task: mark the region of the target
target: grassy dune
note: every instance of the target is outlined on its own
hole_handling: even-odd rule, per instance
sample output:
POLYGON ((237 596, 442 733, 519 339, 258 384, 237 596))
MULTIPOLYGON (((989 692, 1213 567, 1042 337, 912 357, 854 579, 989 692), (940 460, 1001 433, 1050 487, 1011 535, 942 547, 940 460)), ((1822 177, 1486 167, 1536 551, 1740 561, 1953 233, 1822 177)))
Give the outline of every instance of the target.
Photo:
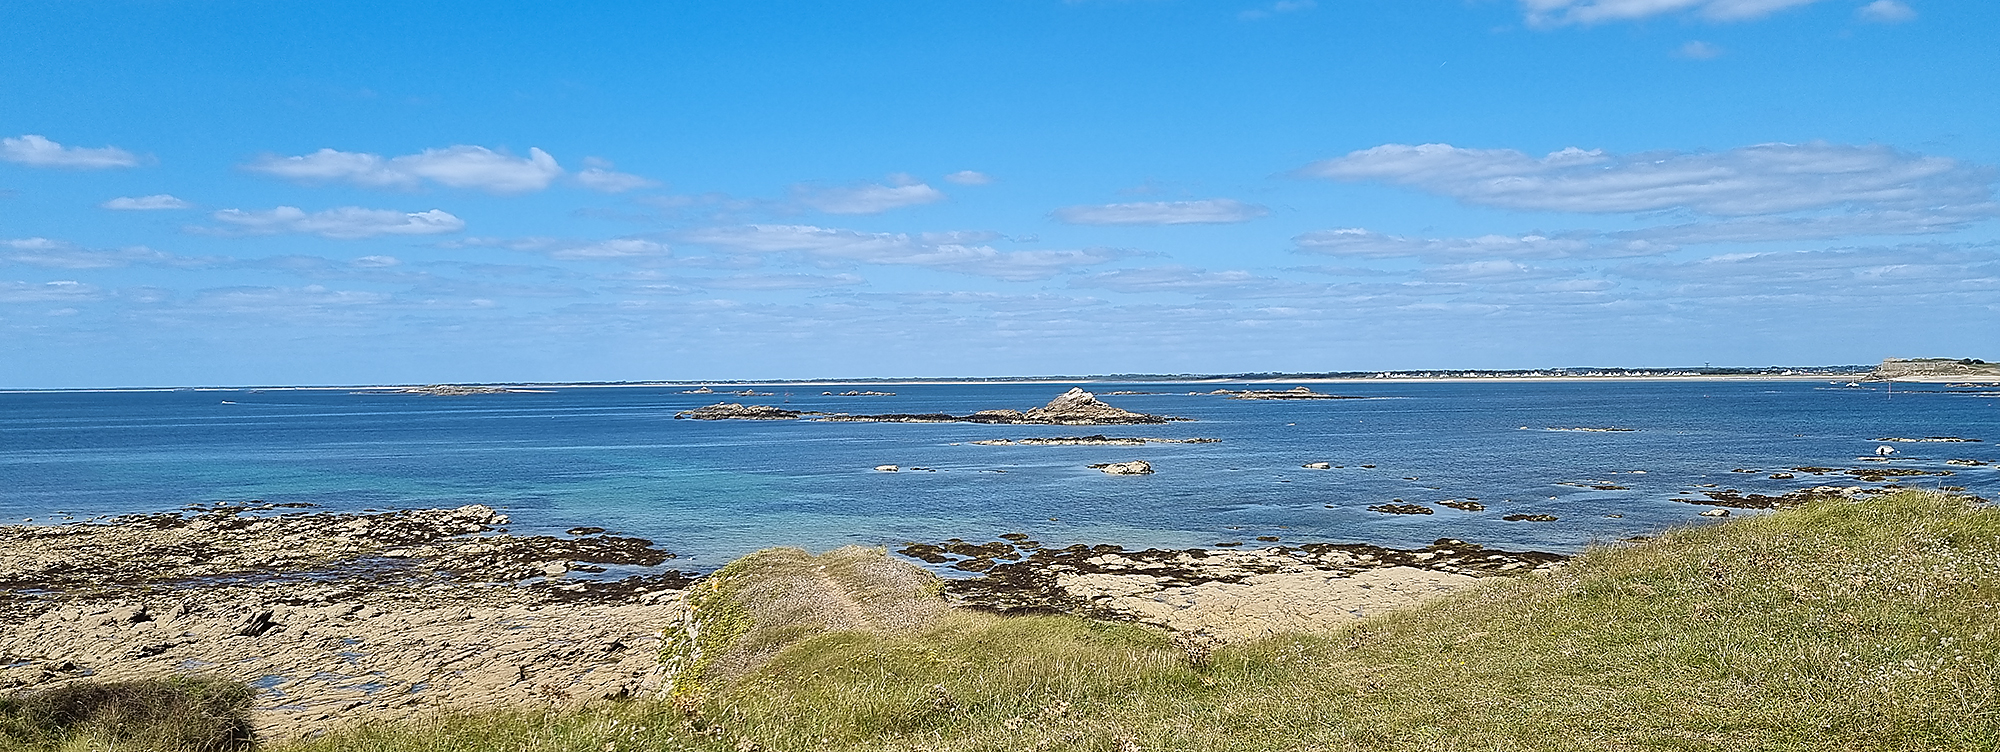
POLYGON ((1291 636, 1220 648, 1145 628, 1062 617, 1001 617, 933 608, 924 583, 890 576, 853 550, 813 557, 780 550, 734 565, 695 596, 710 621, 680 642, 684 653, 699 647, 670 698, 605 705, 576 713, 461 716, 414 724, 366 726, 289 748, 300 752, 454 750, 601 752, 640 749, 738 750, 1377 750, 1997 750, 2000 739, 2000 511, 1959 497, 1910 492, 1858 501, 1831 501, 1710 527, 1676 531, 1646 544, 1595 549, 1554 575, 1498 579, 1435 603, 1359 623, 1342 633, 1291 636))

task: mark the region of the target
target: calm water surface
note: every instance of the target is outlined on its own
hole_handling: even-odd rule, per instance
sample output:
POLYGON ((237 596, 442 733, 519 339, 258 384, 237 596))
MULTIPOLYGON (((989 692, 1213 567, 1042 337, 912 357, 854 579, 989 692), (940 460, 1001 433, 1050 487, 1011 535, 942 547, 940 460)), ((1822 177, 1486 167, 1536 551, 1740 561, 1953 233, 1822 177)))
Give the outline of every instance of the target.
MULTIPOLYGON (((1955 485, 1987 497, 2000 496, 1994 467, 1946 466, 1947 458, 2000 462, 2000 390, 1900 384, 1892 397, 1878 386, 1813 381, 1479 382, 1316 384, 1318 390, 1380 399, 1301 402, 1245 401, 1187 393, 1217 384, 1092 384, 1091 390, 1163 392, 1102 398, 1128 409, 1197 419, 1163 426, 1076 427, 674 420, 675 412, 718 401, 674 388, 563 388, 550 393, 436 397, 309 390, 234 390, 0 394, 0 520, 47 522, 219 501, 307 502, 347 510, 489 504, 512 514, 515 532, 541 533, 590 524, 652 539, 683 557, 677 566, 706 570, 762 546, 884 545, 1024 532, 1055 546, 1073 542, 1186 547, 1275 535, 1287 541, 1356 541, 1408 547, 1448 536, 1495 545, 1558 551, 1696 522, 1705 507, 1673 502, 1705 484, 1762 493, 1855 480, 1825 476, 1770 480, 1768 473, 1799 465, 1857 467, 1887 437, 1954 436, 1987 440, 1979 443, 1896 443, 1893 466, 1956 471, 1952 477, 1906 480, 1906 485, 1955 485), (971 440, 1095 434, 1220 439, 1219 443, 1133 447, 976 447, 971 440), (1394 500, 1424 503, 1477 497, 1488 511, 1384 516, 1365 507, 1394 500), (1112 478, 1085 465, 1148 459, 1156 475, 1112 478), (1556 514, 1556 523, 1503 522, 1516 512, 1556 514), (880 463, 935 468, 935 472, 874 473, 880 463), (1322 472, 1300 468, 1314 460, 1346 466, 1322 472), (1619 427, 1629 432, 1549 431, 1575 427, 1619 427)), ((725 399, 852 413, 964 412, 1039 406, 1069 385, 894 385, 758 387, 779 396, 725 399), (822 397, 851 388, 897 392, 893 397, 822 397)))

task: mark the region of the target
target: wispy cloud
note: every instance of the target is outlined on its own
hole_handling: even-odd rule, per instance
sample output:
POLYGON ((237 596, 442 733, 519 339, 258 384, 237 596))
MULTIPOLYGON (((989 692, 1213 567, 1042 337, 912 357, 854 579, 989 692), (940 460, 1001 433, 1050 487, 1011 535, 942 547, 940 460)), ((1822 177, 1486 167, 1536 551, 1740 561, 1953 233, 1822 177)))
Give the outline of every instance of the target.
POLYGON ((947 199, 946 194, 908 175, 891 175, 888 184, 872 183, 837 187, 794 186, 793 197, 800 204, 825 213, 842 215, 875 214, 899 208, 933 203, 947 199))
POLYGON ((1333 295, 1339 285, 1290 281, 1240 270, 1217 271, 1178 265, 1167 265, 1113 270, 1081 276, 1071 280, 1071 286, 1081 288, 1098 288, 1127 293, 1182 293, 1214 298, 1279 299, 1321 298, 1333 295))
POLYGON ((1105 263, 1131 254, 1113 249, 1002 251, 980 243, 992 237, 988 234, 946 233, 922 235, 864 232, 804 225, 747 225, 701 229, 679 234, 679 241, 738 253, 759 254, 796 254, 810 261, 912 266, 1014 281, 1043 280, 1074 269, 1105 263))
POLYGON ((1657 16, 1686 14, 1712 21, 1741 21, 1758 19, 1786 9, 1811 4, 1820 0, 1520 0, 1529 25, 1550 26, 1577 24, 1585 25, 1608 22, 1640 20, 1657 16))
POLYGON ((28 134, 23 136, 0 139, 0 160, 38 168, 101 169, 133 167, 139 164, 138 156, 121 148, 109 146, 94 148, 64 146, 41 135, 28 134))
POLYGON ((1717 46, 1700 40, 1691 40, 1678 47, 1675 54, 1680 57, 1693 60, 1710 60, 1720 57, 1724 54, 1724 50, 1717 46))
POLYGON ((1854 298, 1900 296, 1905 300, 1931 300, 1942 295, 1977 295, 1990 307, 1993 294, 2000 293, 2000 248, 1990 243, 1977 245, 1951 244, 1924 244, 1803 251, 1727 254, 1688 261, 1636 263, 1611 270, 1622 277, 1671 284, 1667 292, 1678 298, 1740 297, 1745 298, 1796 298, 1824 305, 1844 305, 1854 298), (1827 290, 1841 290, 1839 295, 1827 295, 1827 290))
POLYGON ((1389 258, 1414 257, 1437 261, 1453 261, 1482 258, 1544 259, 1565 258, 1602 258, 1655 255, 1676 250, 1674 245, 1639 239, 1625 239, 1588 231, 1575 231, 1557 234, 1493 235, 1457 238, 1417 238, 1385 234, 1360 227, 1304 233, 1294 238, 1295 247, 1304 252, 1355 258, 1389 258))
POLYGON ((615 171, 611 162, 599 158, 587 157, 584 161, 586 169, 577 172, 573 177, 576 183, 588 189, 605 193, 618 193, 660 186, 660 182, 637 175, 615 171))
POLYGON ((1278 14, 1293 13, 1312 9, 1318 6, 1316 0, 1279 0, 1267 6, 1244 10, 1238 13, 1239 18, 1245 20, 1257 20, 1270 17, 1278 14))
POLYGON ((101 208, 113 210, 136 211, 173 210, 194 208, 194 204, 168 194, 157 194, 141 197, 117 197, 100 204, 101 208))
POLYGON ((1307 165, 1300 174, 1346 181, 1376 181, 1412 187, 1472 204, 1518 209, 1597 213, 1624 213, 1679 209, 1720 216, 1762 215, 1833 207, 1884 209, 1993 204, 1994 169, 1945 158, 1916 155, 1884 146, 1855 146, 1818 142, 1803 144, 1765 144, 1715 152, 1660 152, 1619 155, 1572 147, 1538 158, 1510 149, 1466 149, 1443 144, 1410 145, 1390 144, 1307 165))
POLYGON ((1906 4, 1897 0, 1875 0, 1856 10, 1857 16, 1863 20, 1877 23, 1896 24, 1914 20, 1917 16, 1916 11, 1906 4))
POLYGON ((1473 237, 1413 237, 1387 234, 1362 228, 1347 228, 1304 233, 1292 238, 1297 251, 1352 258, 1418 258, 1433 262, 1452 262, 1482 258, 1547 259, 1597 259, 1667 255, 1684 247, 1714 244, 1788 242, 1866 237, 1938 234, 1961 230, 1977 222, 2000 216, 2000 204, 1981 204, 1796 216, 1755 216, 1610 231, 1579 229, 1511 235, 1492 234, 1473 237))
POLYGON ((532 237, 508 239, 484 237, 475 237, 443 242, 439 246, 451 248, 467 248, 494 247, 541 254, 556 260, 617 261, 660 260, 672 258, 673 252, 667 244, 648 238, 617 238, 597 240, 581 240, 547 237, 532 237))
POLYGON ((246 314, 289 316, 309 316, 375 306, 391 302, 394 298, 391 294, 369 291, 332 289, 319 285, 308 285, 301 287, 248 286, 206 289, 201 291, 189 302, 191 308, 246 314))
POLYGON ((1268 208, 1229 199, 1210 199, 1206 200, 1123 203, 1065 207, 1050 214, 1059 221, 1071 224, 1100 225, 1146 225, 1221 224, 1247 222, 1270 214, 1268 208))
POLYGON ((865 284, 865 278, 852 274, 821 275, 797 273, 767 273, 734 275, 719 277, 682 277, 678 279, 688 285, 703 288, 749 291, 805 290, 837 288, 865 284))
POLYGON ((959 185, 974 186, 986 185, 993 182, 993 178, 985 173, 971 170, 962 170, 945 175, 943 179, 947 182, 959 185))
POLYGON ((0 282, 0 303, 28 303, 73 302, 96 299, 103 296, 103 291, 95 286, 73 280, 60 280, 43 283, 12 281, 0 282))
POLYGON ((464 229, 465 223, 453 215, 438 209, 421 212, 413 212, 355 207, 343 207, 310 213, 296 207, 280 206, 270 210, 252 211, 229 209, 212 213, 212 217, 228 226, 227 231, 239 234, 275 234, 286 233, 309 234, 338 239, 351 239, 390 235, 430 235, 456 232, 464 229))
POLYGON ((86 248, 70 242, 40 237, 0 240, 0 263, 48 268, 77 269, 117 268, 138 265, 179 268, 199 268, 216 266, 228 260, 222 257, 194 257, 174 255, 143 246, 109 249, 86 248))
MULTIPOLYGON (((427 182, 449 187, 472 189, 498 194, 517 194, 543 190, 565 172, 551 155, 538 148, 531 148, 527 157, 518 157, 479 146, 457 145, 446 148, 425 150, 420 153, 389 158, 373 153, 345 152, 327 148, 305 155, 284 157, 268 154, 244 166, 248 170, 307 184, 347 183, 364 187, 411 190, 427 182)), ((614 174, 599 176, 601 182, 615 181, 614 174)))

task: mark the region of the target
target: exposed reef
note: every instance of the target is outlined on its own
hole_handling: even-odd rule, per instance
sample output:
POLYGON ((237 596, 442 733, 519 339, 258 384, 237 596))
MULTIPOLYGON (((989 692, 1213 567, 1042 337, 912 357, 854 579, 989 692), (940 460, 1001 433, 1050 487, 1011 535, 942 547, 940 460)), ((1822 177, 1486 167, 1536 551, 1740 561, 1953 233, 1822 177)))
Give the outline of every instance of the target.
POLYGON ((302 511, 299 504, 226 504, 88 523, 0 528, 0 689, 153 678, 195 671, 253 684, 259 689, 250 714, 260 738, 275 742, 351 718, 389 718, 486 708, 572 707, 591 700, 642 693, 657 685, 659 626, 678 617, 680 592, 691 580, 677 570, 606 580, 580 576, 616 566, 651 567, 673 558, 647 541, 581 527, 581 537, 517 536, 500 530, 508 518, 484 506, 355 514, 302 511))
POLYGON ((1685 497, 1671 498, 1674 502, 1738 509, 1774 509, 1802 505, 1819 500, 1847 498, 1890 493, 1893 489, 1858 486, 1832 486, 1828 485, 1793 490, 1774 495, 1746 493, 1733 489, 1698 492, 1701 498, 1685 497))
POLYGON ((802 411, 789 410, 767 405, 747 405, 740 403, 719 403, 676 413, 676 419, 719 420, 793 420, 813 413, 802 411))
POLYGON ((1433 509, 1419 504, 1403 503, 1386 503, 1366 507, 1370 511, 1387 514, 1410 515, 1430 515, 1435 513, 1433 509))
POLYGON ((1152 467, 1146 460, 1134 460, 1134 461, 1115 463, 1103 463, 1088 465, 1091 469, 1097 469, 1106 474, 1115 475, 1146 475, 1155 473, 1152 467))
POLYGON ((379 604, 407 601, 434 603, 462 598, 479 603, 541 604, 588 598, 618 598, 685 584, 688 578, 676 571, 612 581, 564 579, 567 571, 602 572, 605 566, 656 566, 674 557, 645 539, 598 534, 568 538, 510 535, 500 529, 508 518, 485 506, 364 513, 299 512, 300 505, 222 504, 192 507, 181 512, 125 516, 102 522, 0 527, 0 619, 41 612, 62 599, 126 597, 160 592, 195 608, 217 594, 226 599, 259 598, 273 602, 322 603, 360 599, 379 604))
POLYGON ((1012 439, 992 439, 967 442, 972 445, 995 446, 1138 446, 1148 444, 1185 444, 1218 443, 1220 439, 1206 438, 1177 439, 1142 437, 1109 437, 1099 434, 1089 436, 1012 439))
POLYGON ((1111 425, 1160 424, 1191 419, 1138 413, 1108 405, 1080 388, 1073 388, 1043 406, 1025 411, 1004 409, 984 410, 961 416, 940 413, 857 415, 811 411, 794 411, 766 406, 747 406, 735 403, 721 403, 676 414, 676 418, 707 420, 749 419, 754 420, 781 420, 807 417, 830 422, 968 423, 1042 425, 1111 425))
POLYGON ((945 596, 955 604, 1003 613, 1067 613, 1156 624, 1176 631, 1242 639, 1276 631, 1319 628, 1370 615, 1476 582, 1479 578, 1554 568, 1567 559, 1557 554, 1493 550, 1454 539, 1441 539, 1421 550, 1400 550, 1362 544, 1317 543, 1237 550, 1227 548, 1127 551, 1116 545, 1074 546, 1052 550, 1018 532, 982 545, 955 539, 941 544, 908 544, 899 554, 981 576, 945 582, 945 596))
POLYGON ((1370 399, 1370 397, 1331 394, 1315 392, 1308 387, 1301 386, 1286 390, 1227 390, 1223 389, 1213 390, 1210 394, 1227 395, 1229 399, 1248 400, 1325 400, 1370 399))

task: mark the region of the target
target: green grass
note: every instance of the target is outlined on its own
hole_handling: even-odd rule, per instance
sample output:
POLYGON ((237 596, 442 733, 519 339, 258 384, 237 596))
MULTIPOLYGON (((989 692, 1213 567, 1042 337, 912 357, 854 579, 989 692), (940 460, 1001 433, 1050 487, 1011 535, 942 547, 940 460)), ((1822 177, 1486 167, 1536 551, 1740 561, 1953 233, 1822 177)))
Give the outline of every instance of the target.
POLYGON ((247 716, 252 690, 240 683, 200 678, 178 678, 162 680, 78 683, 0 698, 0 750, 128 750, 154 752, 220 752, 249 748, 250 730, 247 716))
POLYGON ((1006 618, 951 610, 920 619, 877 618, 930 596, 854 573, 867 557, 850 550, 823 560, 792 551, 737 568, 710 593, 735 639, 709 646, 713 656, 755 646, 735 673, 710 671, 668 700, 627 701, 563 714, 488 714, 366 726, 289 748, 296 752, 738 750, 2000 750, 2000 511, 1938 494, 1906 493, 1857 501, 1831 501, 1715 526, 1675 531, 1642 545, 1594 549, 1558 573, 1492 580, 1455 596, 1329 634, 1279 637, 1213 651, 1147 628, 1062 617, 1006 618), (783 631, 786 614, 814 613, 811 599, 828 587, 861 593, 817 631, 783 631))

